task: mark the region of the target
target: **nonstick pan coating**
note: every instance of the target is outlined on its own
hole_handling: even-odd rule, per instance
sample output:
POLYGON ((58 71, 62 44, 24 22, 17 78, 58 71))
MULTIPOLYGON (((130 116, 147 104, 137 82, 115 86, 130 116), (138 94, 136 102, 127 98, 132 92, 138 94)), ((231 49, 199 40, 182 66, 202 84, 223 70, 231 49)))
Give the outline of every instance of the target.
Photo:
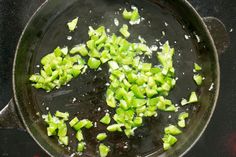
MULTIPOLYGON (((181 0, 174 1, 162 0, 155 1, 139 0, 130 2, 119 0, 72 0, 68 1, 60 0, 50 0, 39 9, 28 24, 19 43, 15 60, 14 73, 14 90, 16 103, 26 127, 29 132, 43 149, 53 156, 69 156, 75 151, 76 141, 74 136, 69 138, 72 146, 70 150, 59 145, 56 138, 47 137, 46 130, 46 126, 41 117, 42 114, 46 114, 49 110, 52 114, 57 110, 65 112, 68 111, 71 117, 78 116, 80 119, 87 118, 93 121, 98 121, 104 114, 105 109, 113 110, 108 108, 105 101, 106 84, 108 81, 108 70, 107 65, 103 65, 101 71, 88 70, 85 74, 78 77, 70 82, 70 86, 66 86, 48 93, 42 90, 38 90, 33 88, 28 80, 29 76, 34 73, 39 71, 40 59, 46 54, 52 52, 55 47, 60 46, 69 46, 69 48, 80 43, 84 43, 88 38, 88 26, 96 27, 103 25, 112 32, 118 33, 119 28, 114 25, 114 17, 120 21, 120 25, 128 22, 122 19, 120 8, 130 8, 130 4, 133 4, 139 8, 141 16, 146 19, 138 25, 130 26, 131 37, 129 41, 137 41, 139 34, 143 37, 149 45, 158 44, 157 39, 163 44, 167 39, 171 46, 175 48, 174 65, 176 72, 177 84, 168 97, 176 104, 180 103, 181 98, 187 98, 191 91, 197 91, 200 101, 196 104, 180 107, 178 113, 160 112, 156 118, 146 118, 143 127, 137 128, 135 136, 128 139, 124 136, 120 134, 114 133, 110 135, 106 143, 111 146, 110 156, 114 157, 118 156, 129 157, 150 155, 151 156, 165 155, 171 157, 180 155, 191 146, 203 131, 213 111, 218 94, 219 82, 219 71, 217 55, 208 31, 191 7, 181 0), (183 129, 183 134, 179 136, 177 144, 169 151, 163 152, 161 139, 163 135, 163 128, 169 124, 176 124, 179 113, 187 110, 190 114, 190 119, 188 120, 186 129, 183 129), (202 73, 205 78, 202 87, 197 87, 192 79, 193 75, 193 62, 199 63, 203 68, 202 73), (66 23, 77 16, 79 17, 78 28, 74 33, 69 33, 66 23), (202 42, 198 43, 195 34, 199 35, 202 42), (72 41, 67 40, 67 36, 72 36, 72 41), (213 90, 209 90, 213 82, 213 90), (164 37, 162 31, 166 33, 164 37), (186 35, 191 37, 186 39, 186 35), (100 106, 101 111, 97 111, 100 106), (123 147, 128 144, 128 148, 123 147)), ((88 146, 83 156, 98 156, 97 150, 98 146, 96 139, 97 133, 106 131, 106 127, 98 123, 96 127, 85 132, 85 140, 88 146)), ((145 60, 154 64, 158 64, 156 54, 150 59, 145 60)), ((75 133, 70 129, 69 134, 75 133)))

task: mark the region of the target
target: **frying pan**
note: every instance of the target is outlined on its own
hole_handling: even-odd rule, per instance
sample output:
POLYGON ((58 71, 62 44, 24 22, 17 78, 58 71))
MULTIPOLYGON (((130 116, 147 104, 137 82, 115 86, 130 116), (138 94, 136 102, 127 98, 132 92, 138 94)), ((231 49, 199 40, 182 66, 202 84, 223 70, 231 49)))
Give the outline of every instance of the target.
MULTIPOLYGON (((229 44, 229 40, 224 25, 217 19, 212 17, 202 18, 186 0, 135 0, 131 1, 115 0, 72 0, 68 1, 60 0, 49 0, 44 3, 35 13, 27 24, 21 36, 16 50, 12 75, 13 79, 13 88, 14 96, 6 106, 0 113, 0 128, 16 128, 26 130, 42 148, 51 156, 69 156, 75 152, 76 141, 73 135, 73 130, 69 130, 71 148, 63 147, 59 145, 57 139, 52 137, 48 137, 46 133, 46 126, 41 117, 42 114, 46 114, 49 110, 53 113, 57 110, 65 112, 68 111, 71 117, 78 116, 80 119, 87 118, 95 122, 99 120, 104 114, 104 110, 109 109, 105 102, 105 94, 106 88, 105 84, 108 80, 108 66, 104 64, 101 71, 88 70, 84 75, 82 75, 70 82, 70 86, 66 86, 48 93, 42 90, 38 90, 33 88, 28 80, 30 75, 39 71, 38 65, 42 56, 52 51, 55 47, 68 45, 70 48, 74 45, 85 42, 88 38, 87 31, 90 25, 96 28, 100 25, 104 25, 113 32, 117 33, 118 29, 114 24, 113 19, 116 18, 122 23, 128 23, 122 19, 120 8, 129 8, 132 3, 140 9, 140 15, 146 19, 139 24, 130 27, 131 36, 130 41, 135 42, 139 34, 151 45, 154 44, 158 45, 158 41, 164 43, 167 39, 171 46, 175 48, 174 65, 178 79, 176 86, 171 92, 168 97, 177 105, 182 98, 187 97, 192 90, 196 91, 199 96, 199 103, 179 108, 177 113, 159 112, 158 117, 145 119, 144 125, 136 130, 135 136, 128 139, 124 136, 117 133, 109 134, 109 138, 104 142, 111 147, 111 151, 108 155, 113 157, 120 156, 128 157, 139 156, 183 156, 196 142, 206 128, 210 120, 215 108, 220 86, 220 73, 218 56, 226 49, 229 44), (169 124, 176 124, 178 114, 183 111, 188 111, 190 115, 182 135, 178 136, 178 141, 169 151, 163 152, 161 139, 163 135, 163 128, 169 124), (205 78, 202 86, 197 87, 192 80, 194 61, 203 67, 202 74, 205 78), (79 22, 77 30, 71 34, 66 27, 66 23, 70 20, 78 16, 79 22), (67 40, 67 36, 72 36, 72 41, 67 40), (97 110, 100 106, 101 110, 97 110)), ((97 123, 97 126, 85 132, 85 140, 87 144, 87 149, 82 156, 98 156, 97 147, 96 134, 106 130, 105 126, 97 123)), ((148 61, 157 64, 156 56, 154 56, 148 61)))

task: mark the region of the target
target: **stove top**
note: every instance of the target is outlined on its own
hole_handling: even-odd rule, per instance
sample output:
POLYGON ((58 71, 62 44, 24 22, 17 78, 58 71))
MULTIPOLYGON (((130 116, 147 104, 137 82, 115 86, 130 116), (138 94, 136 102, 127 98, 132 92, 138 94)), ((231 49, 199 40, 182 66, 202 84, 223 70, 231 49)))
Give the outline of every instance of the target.
MULTIPOLYGON (((236 73, 236 48, 236 0, 188 0, 197 10, 201 16, 213 16, 219 18, 225 24, 230 36, 231 44, 227 51, 220 57, 221 77, 221 86, 220 93, 216 109, 209 125, 203 135, 197 143, 184 157, 236 157, 236 83, 235 85, 236 73)), ((45 0, 36 0, 32 1, 26 0, 0 0, 0 88, 0 108, 3 108, 8 102, 12 96, 12 81, 11 72, 16 44, 25 25, 34 12, 45 0)), ((14 157, 46 157, 48 156, 33 140, 27 132, 16 130, 12 130, 0 129, 0 156, 5 157, 5 156, 14 157)))

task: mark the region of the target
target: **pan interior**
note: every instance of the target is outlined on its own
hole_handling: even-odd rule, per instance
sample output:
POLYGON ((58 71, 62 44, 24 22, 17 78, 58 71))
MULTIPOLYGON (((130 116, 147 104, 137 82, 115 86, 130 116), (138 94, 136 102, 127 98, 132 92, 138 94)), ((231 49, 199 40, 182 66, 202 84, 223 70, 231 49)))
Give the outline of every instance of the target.
MULTIPOLYGON (((36 114, 38 111, 40 115, 45 114, 49 111, 53 113, 57 110, 64 112, 69 111, 71 118, 77 115, 79 119, 87 118, 97 123, 97 127, 84 131, 85 140, 87 144, 87 148, 83 155, 88 156, 97 156, 98 143, 96 140, 96 135, 101 132, 106 132, 106 127, 98 122, 101 117, 105 114, 104 110, 108 109, 105 100, 106 85, 109 76, 108 72, 107 65, 103 65, 101 71, 88 70, 86 73, 71 81, 69 86, 64 86, 49 93, 42 90, 37 90, 32 87, 28 79, 31 74, 38 72, 41 58, 48 53, 52 52, 54 48, 66 46, 70 48, 77 44, 84 43, 88 40, 88 27, 91 26, 95 28, 102 25, 118 35, 121 25, 128 22, 122 19, 122 12, 124 8, 130 9, 131 3, 139 8, 141 16, 145 18, 139 25, 134 25, 129 27, 131 36, 128 40, 133 42, 137 42, 138 36, 142 36, 147 42, 149 46, 154 45, 159 45, 168 40, 171 46, 175 48, 174 65, 176 72, 177 84, 168 97, 175 104, 179 104, 182 98, 187 98, 191 91, 197 91, 200 99, 199 103, 179 108, 179 112, 173 113, 163 112, 159 111, 159 115, 155 118, 146 118, 143 126, 137 129, 134 137, 128 138, 118 133, 109 133, 109 137, 105 143, 111 147, 110 157, 122 156, 127 157, 151 155, 155 156, 157 155, 178 156, 184 152, 194 141, 200 133, 207 121, 212 110, 215 99, 215 94, 218 87, 217 81, 218 77, 217 70, 217 62, 213 51, 204 34, 205 32, 202 26, 191 21, 189 16, 193 16, 192 19, 197 18, 192 15, 180 10, 178 1, 169 3, 169 1, 154 1, 142 0, 129 2, 120 0, 72 0, 66 3, 62 0, 51 0, 46 3, 34 16, 26 28, 19 44, 16 58, 14 75, 15 79, 15 90, 18 107, 23 115, 23 119, 30 132, 33 136, 48 153, 55 156, 68 156, 74 152, 77 143, 74 136, 70 137, 71 145, 71 149, 65 148, 59 145, 56 138, 47 137, 46 132, 46 126, 41 117, 36 114), (163 136, 163 128, 169 124, 176 124, 178 115, 181 111, 186 111, 190 113, 190 119, 188 120, 186 129, 183 129, 183 134, 178 136, 179 142, 169 151, 163 154, 161 137, 163 136), (199 63, 203 68, 202 73, 206 79, 201 87, 197 87, 192 79, 193 75, 193 62, 199 63), (66 23, 75 17, 79 17, 78 27, 75 32, 69 32, 66 23), (114 18, 118 19, 120 23, 118 27, 114 25, 114 18), (194 33, 199 35, 201 41, 198 43, 194 33), (67 40, 67 36, 72 36, 72 40, 67 40), (210 92, 209 90, 213 83, 214 87, 210 92), (188 40, 186 36, 191 36, 188 40), (101 107, 101 111, 97 110, 101 107)), ((155 54, 149 61, 154 64, 158 64, 155 54)), ((68 134, 73 135, 74 131, 70 129, 68 134)))

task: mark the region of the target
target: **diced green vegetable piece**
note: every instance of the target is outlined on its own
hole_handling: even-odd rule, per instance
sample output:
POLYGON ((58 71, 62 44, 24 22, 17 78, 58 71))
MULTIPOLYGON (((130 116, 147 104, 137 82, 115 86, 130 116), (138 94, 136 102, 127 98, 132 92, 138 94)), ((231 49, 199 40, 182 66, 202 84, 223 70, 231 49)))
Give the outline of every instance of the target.
POLYGON ((87 56, 88 55, 88 51, 85 45, 86 44, 81 44, 79 45, 78 45, 74 47, 70 50, 70 54, 74 54, 79 53, 83 56, 87 56))
POLYGON ((198 98, 197 97, 196 92, 191 92, 191 94, 189 98, 189 101, 187 102, 191 103, 198 102, 198 98))
POLYGON ((86 129, 88 129, 92 127, 93 125, 93 123, 92 122, 88 120, 86 125, 85 126, 86 129))
POLYGON ((98 139, 96 140, 102 141, 107 138, 107 134, 105 133, 99 133, 96 138, 98 139))
POLYGON ((77 123, 79 122, 78 118, 76 117, 72 119, 69 123, 70 126, 72 127, 77 123))
POLYGON ((68 136, 59 136, 59 141, 63 144, 67 146, 69 142, 69 140, 68 136))
POLYGON ((58 48, 57 46, 56 50, 55 48, 53 52, 56 57, 60 57, 62 54, 62 52, 59 46, 58 48))
POLYGON ((63 118, 63 120, 68 120, 69 114, 68 112, 63 112, 65 113, 58 111, 56 111, 55 116, 61 118, 63 118))
POLYGON ((135 21, 139 19, 140 17, 139 13, 137 8, 135 7, 132 12, 132 15, 130 19, 131 21, 135 21))
POLYGON ((127 110, 129 107, 126 101, 122 99, 121 101, 120 99, 120 104, 119 105, 122 109, 127 110))
POLYGON ((142 66, 142 70, 145 71, 150 71, 152 66, 152 64, 150 63, 143 63, 142 66))
POLYGON ((202 83, 203 79, 201 75, 197 74, 198 75, 194 75, 193 78, 196 84, 200 86, 202 83))
POLYGON ((140 99, 134 98, 133 97, 132 102, 133 107, 140 107, 146 104, 147 102, 147 100, 145 99, 140 99))
POLYGON ((168 111, 172 112, 176 111, 176 107, 173 105, 169 105, 171 106, 166 107, 165 111, 168 111))
POLYGON ((65 47, 61 49, 61 51, 63 55, 67 55, 68 53, 68 47, 65 47))
POLYGON ((126 136, 129 138, 129 137, 134 135, 134 131, 131 129, 125 129, 124 131, 126 136))
POLYGON ((173 125, 168 125, 170 126, 166 127, 165 127, 164 131, 165 129, 165 134, 177 135, 182 133, 182 131, 175 126, 173 125))
POLYGON ((86 42, 87 46, 90 50, 94 50, 95 48, 95 41, 91 39, 92 40, 90 40, 86 42))
POLYGON ((47 126, 47 135, 49 136, 56 135, 57 125, 56 123, 50 123, 48 128, 47 126))
POLYGON ((29 80, 33 82, 38 82, 38 81, 41 77, 41 76, 37 74, 34 74, 30 76, 29 80))
POLYGON ((119 100, 123 98, 127 93, 127 92, 124 88, 120 88, 118 89, 117 89, 115 93, 116 93, 115 96, 115 98, 119 100))
POLYGON ((189 103, 188 102, 187 100, 183 98, 181 101, 181 105, 185 105, 189 103))
POLYGON ((128 31, 128 25, 124 24, 120 29, 121 30, 119 30, 122 35, 126 38, 127 38, 131 35, 130 34, 128 31))
POLYGON ((100 121, 102 123, 108 125, 110 123, 111 119, 109 113, 106 113, 105 116, 104 115, 100 121))
POLYGON ((110 151, 110 148, 105 145, 101 143, 99 146, 99 151, 100 157, 106 157, 110 151))
POLYGON ((78 17, 77 17, 71 21, 67 23, 67 25, 70 31, 74 31, 78 22, 78 17))
POLYGON ((106 101, 108 106, 111 106, 109 107, 115 108, 116 107, 116 103, 115 98, 113 95, 107 95, 106 101))
POLYGON ((92 122, 87 119, 82 119, 84 120, 81 120, 73 126, 74 129, 78 131, 79 130, 84 127, 87 128, 87 129, 92 127, 93 126, 92 122))
POLYGON ((185 119, 188 118, 189 114, 187 112, 183 112, 181 113, 180 113, 178 117, 179 121, 178 122, 178 126, 183 128, 184 126, 185 128, 185 119))
POLYGON ((168 150, 171 146, 169 143, 163 143, 163 148, 164 150, 168 150))
POLYGON ((115 70, 119 68, 119 64, 118 66, 117 62, 113 61, 109 61, 108 63, 110 68, 112 69, 110 70, 115 70))
POLYGON ((185 120, 179 120, 178 122, 178 126, 183 128, 184 126, 185 128, 185 120))
POLYGON ((168 149, 177 142, 177 138, 172 135, 168 134, 164 135, 164 137, 162 139, 164 143, 163 142, 163 146, 164 150, 167 150, 168 149))
POLYGON ((203 68, 196 63, 194 63, 194 70, 199 71, 203 70, 201 69, 203 68))
POLYGON ((78 130, 76 133, 76 138, 79 142, 80 141, 84 140, 84 138, 81 130, 78 130))
POLYGON ((122 14, 124 19, 129 20, 130 20, 132 16, 132 12, 130 12, 125 9, 124 10, 122 14))
POLYGON ((179 120, 183 120, 189 117, 189 114, 187 112, 183 112, 179 114, 178 118, 179 120))
POLYGON ((162 139, 165 143, 169 143, 171 145, 175 144, 177 141, 177 137, 176 139, 173 135, 167 134, 163 136, 165 137, 162 139))
POLYGON ((101 64, 100 60, 99 60, 95 58, 90 57, 88 61, 88 66, 92 69, 97 69, 100 65, 101 64))
POLYGON ((102 51, 100 60, 101 60, 102 63, 104 63, 111 59, 111 55, 110 55, 108 50, 103 50, 105 51, 102 51))
POLYGON ((135 85, 134 84, 131 88, 132 92, 134 93, 136 97, 141 98, 145 98, 145 97, 141 90, 139 86, 135 85))
POLYGON ((65 123, 63 122, 62 122, 58 124, 58 136, 66 136, 67 132, 67 127, 65 123))
POLYGON ((141 125, 143 121, 142 122, 142 117, 135 117, 134 120, 134 125, 136 126, 140 126, 141 125))
POLYGON ((49 54, 48 54, 41 59, 41 64, 44 65, 48 64, 49 63, 54 59, 56 58, 55 54, 51 53, 49 54))
POLYGON ((123 126, 123 124, 111 124, 113 125, 109 125, 107 128, 108 131, 113 132, 118 131, 122 131, 121 126, 123 126))
POLYGON ((83 152, 85 148, 85 144, 86 146, 85 142, 79 142, 77 146, 77 152, 83 152))

